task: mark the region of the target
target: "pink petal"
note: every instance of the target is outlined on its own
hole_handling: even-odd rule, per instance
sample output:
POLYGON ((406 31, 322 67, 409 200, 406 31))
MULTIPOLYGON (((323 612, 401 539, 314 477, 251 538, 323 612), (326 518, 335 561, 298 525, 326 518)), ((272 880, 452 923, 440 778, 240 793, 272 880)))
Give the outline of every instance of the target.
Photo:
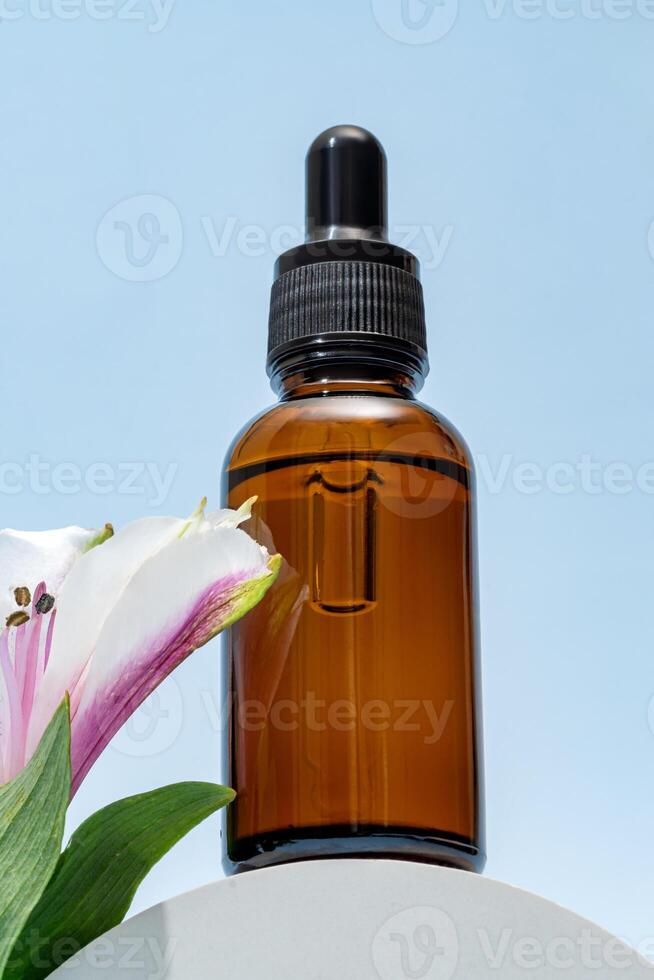
POLYGON ((3 781, 7 781, 19 773, 24 764, 25 727, 18 684, 10 661, 8 639, 9 629, 5 628, 0 633, 0 678, 3 690, 0 701, 2 730, 3 766, 3 781))
POLYGON ((19 632, 25 630, 20 637, 20 647, 18 636, 16 647, 15 659, 16 669, 20 668, 20 681, 19 686, 21 693, 22 710, 25 723, 28 724, 34 699, 36 685, 43 615, 35 611, 37 603, 45 592, 45 584, 41 582, 35 591, 32 602, 32 616, 29 622, 19 628, 19 632))

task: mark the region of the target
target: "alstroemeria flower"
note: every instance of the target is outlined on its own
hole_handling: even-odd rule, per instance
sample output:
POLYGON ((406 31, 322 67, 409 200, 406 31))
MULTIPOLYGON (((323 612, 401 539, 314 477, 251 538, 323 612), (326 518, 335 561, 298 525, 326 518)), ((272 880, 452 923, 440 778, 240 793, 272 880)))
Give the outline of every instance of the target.
POLYGON ((190 519, 151 517, 130 523, 114 535, 110 526, 99 532, 73 527, 51 532, 0 531, 0 785, 17 774, 29 760, 54 711, 68 691, 71 705, 73 792, 117 730, 156 687, 183 659, 253 607, 274 581, 280 562, 237 526, 251 515, 249 504, 237 511, 223 510, 205 516, 202 506, 190 519))

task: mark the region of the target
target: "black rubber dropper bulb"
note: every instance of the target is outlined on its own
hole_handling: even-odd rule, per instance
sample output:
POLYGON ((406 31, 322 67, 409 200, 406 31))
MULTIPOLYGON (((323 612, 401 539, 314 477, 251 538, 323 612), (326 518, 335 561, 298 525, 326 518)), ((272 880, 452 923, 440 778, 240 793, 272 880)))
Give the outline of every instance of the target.
POLYGON ((352 125, 339 125, 325 130, 310 145, 306 158, 306 235, 304 243, 280 255, 276 263, 275 278, 295 269, 315 263, 335 261, 364 261, 381 263, 398 268, 417 276, 418 264, 414 254, 389 242, 387 215, 387 163, 384 148, 374 135, 364 128, 352 125))
POLYGON ((387 241, 387 179, 386 156, 382 145, 368 130, 352 125, 339 125, 326 130, 317 137, 309 148, 306 160, 306 242, 337 239, 387 241))
POLYGON ((356 348, 362 356, 383 358, 424 377, 428 371, 424 309, 417 259, 411 252, 388 241, 386 155, 380 142, 368 130, 352 125, 340 125, 323 131, 310 145, 306 159, 306 241, 281 254, 276 261, 269 320, 268 372, 275 376, 281 364, 297 363, 308 357, 351 356, 356 348))

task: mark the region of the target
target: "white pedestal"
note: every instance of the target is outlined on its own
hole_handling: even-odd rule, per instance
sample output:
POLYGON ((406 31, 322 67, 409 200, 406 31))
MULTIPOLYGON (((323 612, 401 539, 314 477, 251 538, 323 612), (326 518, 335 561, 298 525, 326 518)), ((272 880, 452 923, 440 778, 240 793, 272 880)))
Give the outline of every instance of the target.
POLYGON ((228 980, 458 980, 526 980, 530 978, 654 978, 654 967, 601 929, 546 900, 480 876, 421 864, 396 861, 351 859, 303 862, 242 874, 173 899, 132 918, 90 946, 53 975, 61 980, 206 980, 213 977, 228 980))

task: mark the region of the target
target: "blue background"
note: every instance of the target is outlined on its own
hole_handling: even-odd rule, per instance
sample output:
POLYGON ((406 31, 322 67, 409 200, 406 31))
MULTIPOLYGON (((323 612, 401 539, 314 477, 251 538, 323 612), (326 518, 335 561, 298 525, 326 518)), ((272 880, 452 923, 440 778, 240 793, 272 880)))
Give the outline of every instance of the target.
MULTIPOLYGON (((341 121, 366 125, 384 142, 390 159, 391 221, 399 239, 411 225, 424 270, 432 369, 422 396, 462 429, 479 467, 481 582, 489 859, 486 872, 567 905, 639 945, 652 935, 654 725, 652 647, 653 494, 652 387, 654 264, 647 237, 654 214, 654 23, 639 6, 595 1, 596 17, 571 0, 547 8, 478 0, 458 10, 452 0, 432 11, 413 0, 403 22, 401 0, 307 2, 177 0, 164 24, 145 0, 128 11, 110 0, 105 21, 91 5, 52 7, 52 0, 5 0, 0 27, 1 319, 2 524, 22 528, 127 521, 144 513, 186 513, 205 492, 218 503, 220 462, 233 433, 272 398, 264 371, 266 319, 275 230, 302 223, 304 152, 317 131, 341 121), (168 492, 158 493, 143 464, 173 475, 168 492), (101 494, 88 469, 97 462, 114 468, 101 494), (595 464, 592 487, 577 469, 586 456, 595 464), (435 259, 422 226, 447 247, 435 259), (140 474, 126 487, 127 464, 136 464, 140 474), (27 468, 32 456, 42 465, 36 479, 27 468)), ((218 777, 220 736, 219 646, 215 641, 185 664, 101 759, 72 806, 71 825, 114 798, 178 779, 218 777)), ((191 834, 157 867, 138 894, 136 909, 220 875, 217 817, 191 834)))

